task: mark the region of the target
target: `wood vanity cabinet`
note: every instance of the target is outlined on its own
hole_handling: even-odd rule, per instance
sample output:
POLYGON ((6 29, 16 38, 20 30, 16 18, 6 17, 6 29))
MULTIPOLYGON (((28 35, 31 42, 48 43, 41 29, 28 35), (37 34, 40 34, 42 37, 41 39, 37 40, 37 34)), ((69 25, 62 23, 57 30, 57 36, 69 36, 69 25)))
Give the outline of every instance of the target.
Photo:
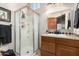
POLYGON ((55 55, 55 42, 54 37, 52 40, 52 37, 46 37, 42 36, 41 45, 41 55, 44 56, 50 56, 55 55))
POLYGON ((41 39, 41 55, 44 56, 56 56, 54 55, 59 56, 79 56, 79 40, 68 39, 64 38, 56 38, 52 37, 42 36, 41 39))
POLYGON ((64 45, 60 45, 60 44, 56 46, 56 55, 59 56, 73 56, 78 55, 77 52, 77 48, 64 45))

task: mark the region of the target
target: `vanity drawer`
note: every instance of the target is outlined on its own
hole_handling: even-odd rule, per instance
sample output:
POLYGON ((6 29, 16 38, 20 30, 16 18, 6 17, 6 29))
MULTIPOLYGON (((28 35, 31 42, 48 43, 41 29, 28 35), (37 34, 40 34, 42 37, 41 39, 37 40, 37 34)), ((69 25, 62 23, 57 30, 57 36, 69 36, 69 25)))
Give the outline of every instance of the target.
POLYGON ((41 49, 47 51, 52 52, 50 53, 55 53, 55 43, 42 43, 42 45, 41 49))
POLYGON ((55 54, 49 52, 44 50, 41 50, 41 56, 55 56, 55 54))
POLYGON ((79 47, 79 40, 68 39, 62 38, 58 38, 56 41, 57 44, 61 44, 71 46, 75 47, 79 47))
POLYGON ((56 55, 59 56, 75 56, 79 55, 79 52, 78 54, 79 50, 78 48, 77 48, 64 45, 59 45, 61 44, 57 45, 56 46, 56 55))
POLYGON ((42 39, 41 42, 53 43, 55 43, 55 38, 44 36, 42 36, 41 39, 42 39))

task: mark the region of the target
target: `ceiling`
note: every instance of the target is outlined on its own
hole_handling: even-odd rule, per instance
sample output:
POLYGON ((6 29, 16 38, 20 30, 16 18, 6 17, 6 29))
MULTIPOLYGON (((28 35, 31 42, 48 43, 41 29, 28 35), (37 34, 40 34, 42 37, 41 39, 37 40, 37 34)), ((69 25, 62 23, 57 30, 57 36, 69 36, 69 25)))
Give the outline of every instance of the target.
POLYGON ((12 11, 15 11, 19 9, 20 8, 21 8, 27 4, 25 3, 0 3, 0 7, 2 7, 8 9, 12 11))
MULTIPOLYGON (((12 11, 15 11, 23 7, 23 6, 25 6, 27 3, 0 3, 0 7, 3 7, 12 11)), ((63 6, 64 5, 65 7, 73 7, 74 4, 73 3, 64 3, 64 4, 59 4, 59 3, 57 5, 59 6, 60 5, 60 6, 63 6)), ((55 4, 49 4, 49 5, 55 5, 55 4)), ((50 9, 50 8, 47 8, 47 9, 50 9)), ((60 7, 59 9, 61 9, 60 7)), ((51 6, 48 6, 51 7, 51 6)), ((46 4, 47 5, 47 4, 46 4)), ((46 8, 46 7, 45 8, 46 8)), ((56 10, 56 9, 55 9, 56 10)))

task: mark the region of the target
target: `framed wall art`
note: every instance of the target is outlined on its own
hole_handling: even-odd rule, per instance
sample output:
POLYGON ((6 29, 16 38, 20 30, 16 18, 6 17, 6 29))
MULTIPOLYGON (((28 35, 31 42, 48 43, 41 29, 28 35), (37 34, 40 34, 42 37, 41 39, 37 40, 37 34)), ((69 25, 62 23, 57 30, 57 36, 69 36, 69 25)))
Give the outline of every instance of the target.
POLYGON ((11 11, 7 9, 0 7, 0 21, 4 21, 9 22, 11 21, 11 11))

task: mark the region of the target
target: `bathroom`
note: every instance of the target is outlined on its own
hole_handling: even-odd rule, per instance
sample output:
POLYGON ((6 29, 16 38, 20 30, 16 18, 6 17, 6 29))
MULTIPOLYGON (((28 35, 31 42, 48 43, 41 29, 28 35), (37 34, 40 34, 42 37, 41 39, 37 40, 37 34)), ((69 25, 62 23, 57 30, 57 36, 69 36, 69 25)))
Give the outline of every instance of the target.
MULTIPOLYGON (((68 55, 78 55, 76 51, 74 50, 77 49, 75 50, 79 49, 75 47, 79 47, 76 45, 70 45, 72 44, 77 44, 79 43, 75 41, 79 39, 78 35, 79 37, 79 20, 77 19, 78 13, 79 4, 77 3, 0 3, 0 34, 1 38, 0 43, 0 52, 6 51, 5 52, 5 54, 8 50, 12 50, 15 54, 17 56, 51 56, 55 55, 54 56, 58 55, 59 56, 66 55, 70 56, 68 55), (66 45, 65 42, 69 44, 66 47, 62 46, 61 44, 66 45), (68 39, 72 41, 73 41, 73 43, 69 42, 69 41, 63 41, 64 40, 65 40, 68 39), (62 41, 61 40, 64 42, 64 43, 59 43, 62 41), (62 54, 61 50, 66 52, 63 52, 62 54), (43 42, 45 38, 45 40, 47 41, 43 42), (52 38, 55 42, 51 40, 52 38), (68 50, 63 50, 64 48, 68 50), (69 52, 70 52, 70 54, 66 53, 69 52), (59 39, 60 41, 60 42, 58 42, 59 39), (55 44, 52 44, 52 42, 54 43, 55 44), (63 37, 65 39, 62 39, 63 37), (55 41, 56 43, 57 40, 57 42, 56 44, 55 41), (48 43, 49 41, 50 43, 48 43), (49 40, 46 40, 47 39, 49 40), (69 43, 72 43, 70 44, 69 43), (57 45, 58 44, 60 45, 57 45), (56 49, 57 48, 59 49, 56 49), (69 50, 70 49, 72 50, 69 50)), ((1 55, 5 56, 4 53, 0 54, 1 55)))

